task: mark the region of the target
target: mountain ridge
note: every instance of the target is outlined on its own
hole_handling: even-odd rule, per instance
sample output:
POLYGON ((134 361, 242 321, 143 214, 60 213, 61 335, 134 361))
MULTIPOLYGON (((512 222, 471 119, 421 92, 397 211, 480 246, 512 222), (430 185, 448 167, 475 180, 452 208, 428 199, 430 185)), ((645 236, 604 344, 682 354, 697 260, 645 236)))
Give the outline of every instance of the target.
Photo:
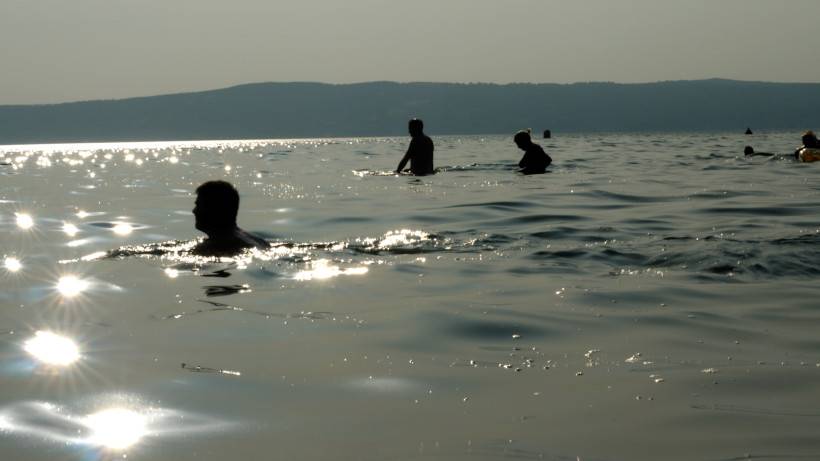
POLYGON ((698 131, 744 130, 748 125, 757 130, 809 129, 820 124, 820 83, 782 83, 711 79, 637 83, 587 82, 567 83, 482 83, 396 82, 384 81, 338 84, 311 82, 256 82, 209 90, 140 97, 32 105, 0 105, 0 144, 165 140, 373 136, 406 134, 406 121, 412 117, 423 118, 430 134, 483 134, 510 133, 525 127, 563 132, 698 131))

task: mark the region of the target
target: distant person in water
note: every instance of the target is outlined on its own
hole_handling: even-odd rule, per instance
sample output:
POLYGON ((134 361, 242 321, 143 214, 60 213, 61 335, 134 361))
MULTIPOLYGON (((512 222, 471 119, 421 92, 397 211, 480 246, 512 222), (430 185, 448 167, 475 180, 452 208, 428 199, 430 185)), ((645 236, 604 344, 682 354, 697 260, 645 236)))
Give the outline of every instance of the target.
POLYGON ((269 248, 269 244, 264 240, 249 233, 239 228, 236 223, 239 205, 239 195, 236 189, 230 183, 223 181, 208 181, 199 186, 196 190, 197 196, 193 213, 195 217, 195 228, 207 234, 207 238, 199 244, 192 250, 194 254, 209 256, 229 256, 234 255, 244 249, 254 247, 264 249, 269 248))
POLYGON ((433 159, 434 147, 433 141, 423 132, 423 124, 422 120, 414 118, 409 121, 408 126, 408 130, 411 137, 411 141, 407 151, 401 160, 395 173, 401 173, 409 160, 410 163, 410 172, 415 175, 425 175, 434 173, 433 159))
POLYGON ((744 149, 744 155, 748 157, 749 156, 764 156, 771 157, 775 155, 776 154, 764 152, 756 152, 752 146, 746 146, 744 149))
POLYGON ((802 139, 803 145, 797 149, 794 153, 794 158, 799 159, 800 155, 800 151, 805 148, 806 149, 820 149, 820 144, 817 137, 813 131, 809 130, 803 134, 802 139))
POLYGON ((520 172, 524 174, 533 174, 544 173, 546 169, 551 163, 552 159, 544 151, 540 146, 532 142, 530 132, 528 131, 520 131, 514 135, 514 142, 519 148, 525 152, 519 163, 520 172))

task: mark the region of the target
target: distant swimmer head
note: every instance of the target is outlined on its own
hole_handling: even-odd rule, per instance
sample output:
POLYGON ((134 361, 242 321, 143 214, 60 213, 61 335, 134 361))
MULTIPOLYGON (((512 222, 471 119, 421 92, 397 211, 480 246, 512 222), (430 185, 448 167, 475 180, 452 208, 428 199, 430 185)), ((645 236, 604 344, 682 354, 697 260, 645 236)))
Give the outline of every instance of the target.
POLYGON ((233 231, 236 227, 236 222, 239 205, 239 194, 232 184, 219 180, 205 182, 196 189, 197 196, 194 209, 192 211, 195 217, 195 228, 209 234, 224 231, 233 231))
POLYGON ((753 155, 755 152, 752 146, 746 146, 744 149, 744 155, 753 155))
POLYGON ((532 144, 531 135, 529 130, 521 130, 514 135, 514 142, 519 148, 524 149, 531 144, 532 144))
POLYGON ((422 135, 424 126, 422 119, 414 118, 408 121, 408 130, 411 136, 422 135))
POLYGON ((818 144, 818 139, 813 131, 809 130, 804 133, 802 137, 802 140, 804 147, 811 148, 815 148, 820 147, 818 144))

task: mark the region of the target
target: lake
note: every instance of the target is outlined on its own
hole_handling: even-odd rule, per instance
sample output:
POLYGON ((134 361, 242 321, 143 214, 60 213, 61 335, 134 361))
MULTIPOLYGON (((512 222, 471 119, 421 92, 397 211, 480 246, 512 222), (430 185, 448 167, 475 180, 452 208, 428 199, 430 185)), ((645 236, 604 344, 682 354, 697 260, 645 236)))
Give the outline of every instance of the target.
POLYGON ((382 138, 0 146, 0 436, 0 459, 259 460, 539 459, 576 461, 638 460, 820 459, 820 283, 820 166, 779 158, 743 158, 744 144, 761 151, 790 153, 799 143, 800 132, 775 132, 745 136, 740 133, 694 134, 571 134, 538 141, 554 159, 547 174, 524 176, 515 172, 520 153, 509 136, 434 136, 437 175, 418 177, 391 174, 410 139, 382 138), (274 247, 221 259, 194 257, 186 252, 202 235, 192 227, 196 186, 212 178, 231 181, 240 192, 239 226, 268 239, 274 247))

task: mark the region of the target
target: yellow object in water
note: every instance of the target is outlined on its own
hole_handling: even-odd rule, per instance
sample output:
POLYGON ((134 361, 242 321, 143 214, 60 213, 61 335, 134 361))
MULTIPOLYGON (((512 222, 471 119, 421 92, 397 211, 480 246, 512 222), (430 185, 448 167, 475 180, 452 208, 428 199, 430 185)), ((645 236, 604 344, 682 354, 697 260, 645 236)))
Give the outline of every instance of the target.
POLYGON ((820 149, 816 148, 804 148, 799 151, 799 159, 803 162, 809 162, 820 161, 820 149))

